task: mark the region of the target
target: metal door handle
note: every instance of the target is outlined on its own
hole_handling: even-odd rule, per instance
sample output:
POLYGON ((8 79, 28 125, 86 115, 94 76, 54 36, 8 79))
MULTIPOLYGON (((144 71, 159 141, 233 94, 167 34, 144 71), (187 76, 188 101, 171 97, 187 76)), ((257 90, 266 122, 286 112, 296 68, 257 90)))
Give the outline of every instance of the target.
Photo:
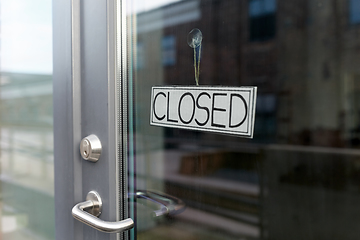
POLYGON ((173 215, 178 214, 184 210, 185 208, 185 203, 180 199, 170 195, 163 193, 145 190, 143 191, 138 190, 135 195, 136 195, 136 198, 143 198, 153 202, 159 205, 160 205, 160 209, 154 211, 154 217, 158 217, 164 215, 173 215))
POLYGON ((85 202, 82 202, 75 205, 72 210, 72 214, 74 218, 100 231, 108 233, 115 233, 125 231, 133 228, 134 224, 133 220, 130 218, 120 221, 114 222, 110 222, 104 221, 98 218, 101 213, 102 206, 102 202, 99 194, 95 191, 90 191, 87 195, 85 202))

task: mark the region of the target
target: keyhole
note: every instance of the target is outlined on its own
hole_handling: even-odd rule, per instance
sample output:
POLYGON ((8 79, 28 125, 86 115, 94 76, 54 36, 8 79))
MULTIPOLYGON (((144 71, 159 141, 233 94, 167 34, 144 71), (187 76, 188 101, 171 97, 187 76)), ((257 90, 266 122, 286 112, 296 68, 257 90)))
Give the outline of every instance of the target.
POLYGON ((87 156, 88 158, 90 154, 89 147, 90 149, 90 145, 88 141, 86 140, 84 140, 83 143, 83 153, 82 151, 83 157, 87 158, 87 156))

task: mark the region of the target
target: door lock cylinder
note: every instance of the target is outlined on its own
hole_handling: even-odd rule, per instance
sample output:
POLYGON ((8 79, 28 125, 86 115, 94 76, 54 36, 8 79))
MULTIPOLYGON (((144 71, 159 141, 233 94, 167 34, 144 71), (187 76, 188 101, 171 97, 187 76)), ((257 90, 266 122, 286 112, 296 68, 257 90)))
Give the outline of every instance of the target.
POLYGON ((98 161, 101 154, 102 148, 102 146, 100 140, 96 135, 92 134, 82 139, 80 143, 80 153, 83 159, 94 162, 96 162, 98 161))

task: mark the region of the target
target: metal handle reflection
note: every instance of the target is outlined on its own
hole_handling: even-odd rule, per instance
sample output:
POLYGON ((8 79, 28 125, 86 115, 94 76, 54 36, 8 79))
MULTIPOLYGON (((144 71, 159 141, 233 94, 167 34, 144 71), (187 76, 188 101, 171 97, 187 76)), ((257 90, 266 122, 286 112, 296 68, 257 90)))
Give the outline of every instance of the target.
POLYGON ((185 210, 186 205, 185 204, 182 200, 173 196, 163 193, 153 191, 143 190, 138 190, 135 195, 136 198, 141 198, 146 199, 156 204, 161 207, 160 208, 156 210, 153 211, 154 217, 157 217, 167 215, 175 215, 180 213, 185 210))

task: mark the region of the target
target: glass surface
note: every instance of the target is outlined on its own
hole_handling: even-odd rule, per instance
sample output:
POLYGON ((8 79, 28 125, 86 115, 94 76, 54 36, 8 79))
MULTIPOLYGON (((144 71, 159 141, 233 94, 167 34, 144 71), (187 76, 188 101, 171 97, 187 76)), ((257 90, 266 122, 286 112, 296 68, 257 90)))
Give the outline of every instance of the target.
POLYGON ((0 45, 0 178, 0 202, 1 206, 0 239, 19 239, 23 240, 44 239, 54 239, 54 181, 53 146, 52 63, 52 17, 51 0, 0 0, 0 28, 1 32, 0 45))
POLYGON ((129 53, 130 115, 130 150, 130 192, 142 190, 153 190, 171 195, 186 202, 186 210, 169 216, 153 217, 152 212, 158 207, 146 199, 135 199, 130 212, 136 223, 136 229, 131 232, 132 239, 207 239, 224 239, 319 240, 358 239, 360 235, 360 88, 360 25, 348 25, 349 14, 354 12, 349 5, 357 1, 269 0, 210 0, 156 1, 156 5, 150 6, 152 1, 127 0, 129 53), (187 43, 188 33, 196 27, 203 33, 199 85, 258 86, 258 92, 254 139, 247 139, 187 130, 149 126, 151 87, 155 85, 194 85, 194 53, 187 43))

